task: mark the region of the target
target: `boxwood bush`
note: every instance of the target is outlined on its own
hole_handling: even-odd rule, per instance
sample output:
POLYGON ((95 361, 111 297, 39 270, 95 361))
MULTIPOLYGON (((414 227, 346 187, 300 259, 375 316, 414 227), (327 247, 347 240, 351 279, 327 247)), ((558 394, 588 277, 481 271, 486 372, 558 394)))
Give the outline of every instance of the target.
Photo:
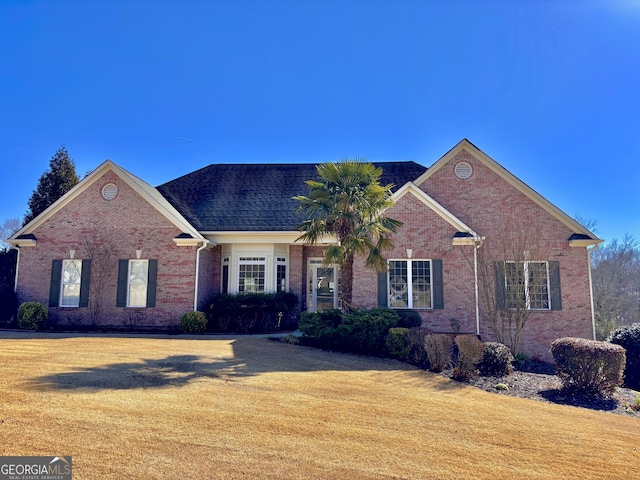
POLYGON ((23 302, 18 309, 18 321, 20 328, 24 329, 35 330, 44 326, 48 318, 48 308, 43 304, 39 302, 23 302))
POLYGON ((474 335, 457 335, 454 340, 456 351, 455 365, 453 371, 452 377, 457 380, 467 380, 477 375, 477 368, 483 359, 484 347, 483 343, 474 335))
POLYGON ((611 343, 577 338, 564 337, 556 340, 552 343, 551 352, 555 361, 557 374, 563 383, 565 389, 591 395, 602 395, 614 392, 616 387, 622 385, 625 365, 625 348, 611 343))
POLYGON ((207 327, 207 318, 204 312, 198 311, 185 313, 181 318, 181 328, 184 333, 201 333, 206 331, 207 327))
POLYGON ((480 371, 483 376, 506 376, 513 372, 514 368, 513 366, 514 358, 509 348, 504 344, 496 342, 485 342, 482 361, 480 365, 480 371))
POLYGON ((409 329, 402 327, 395 327, 389 329, 388 333, 385 339, 385 349, 389 356, 390 356, 404 362, 408 360, 410 349, 408 341, 408 335, 409 329))
POLYGON ((626 351, 626 363, 624 383, 629 387, 635 389, 640 389, 640 323, 636 323, 632 325, 619 328, 615 330, 609 339, 610 342, 623 347, 626 351))

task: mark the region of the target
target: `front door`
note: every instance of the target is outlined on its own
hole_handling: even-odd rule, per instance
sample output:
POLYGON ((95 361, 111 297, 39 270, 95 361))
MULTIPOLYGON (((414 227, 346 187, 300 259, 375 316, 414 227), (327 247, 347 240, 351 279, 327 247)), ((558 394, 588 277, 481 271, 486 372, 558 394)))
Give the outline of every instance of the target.
POLYGON ((321 259, 311 259, 309 263, 308 275, 309 287, 307 291, 307 299, 308 311, 316 312, 338 308, 338 269, 333 266, 324 266, 321 259))

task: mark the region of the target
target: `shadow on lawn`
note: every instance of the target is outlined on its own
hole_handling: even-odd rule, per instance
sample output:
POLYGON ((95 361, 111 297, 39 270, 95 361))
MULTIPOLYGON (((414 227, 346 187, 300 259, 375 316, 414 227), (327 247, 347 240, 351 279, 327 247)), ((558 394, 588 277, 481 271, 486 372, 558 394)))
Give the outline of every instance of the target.
POLYGON ((172 355, 158 359, 141 359, 137 361, 125 363, 115 363, 92 367, 78 368, 65 372, 41 376, 33 379, 30 383, 31 387, 38 390, 103 390, 158 389, 168 387, 181 387, 200 379, 219 379, 230 381, 272 372, 350 371, 368 371, 372 370, 389 371, 405 368, 396 361, 330 352, 309 348, 293 346, 260 338, 235 338, 231 343, 232 354, 221 357, 202 355, 172 355))
POLYGON ((195 355, 173 355, 160 359, 143 359, 139 362, 133 363, 118 363, 102 366, 78 369, 73 371, 48 375, 34 379, 31 385, 37 389, 86 390, 106 390, 110 389, 119 390, 146 388, 180 387, 202 378, 218 378, 239 374, 238 369, 242 365, 242 360, 225 358, 211 360, 195 355))

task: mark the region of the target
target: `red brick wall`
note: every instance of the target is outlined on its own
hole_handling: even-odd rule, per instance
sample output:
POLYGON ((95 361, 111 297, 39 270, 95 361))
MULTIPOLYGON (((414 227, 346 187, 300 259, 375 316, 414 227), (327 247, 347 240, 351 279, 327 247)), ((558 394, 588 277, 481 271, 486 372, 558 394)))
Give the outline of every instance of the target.
POLYGON ((172 239, 182 232, 149 204, 114 173, 110 170, 34 231, 37 241, 36 247, 22 247, 20 254, 20 268, 17 293, 20 301, 38 301, 48 304, 52 259, 70 259, 70 250, 76 250, 75 259, 89 259, 89 250, 102 249, 101 260, 92 260, 91 284, 104 283, 99 293, 91 291, 89 308, 50 308, 50 317, 61 324, 71 323, 144 326, 150 325, 167 326, 179 324, 181 315, 193 309, 196 247, 177 247, 172 239), (158 279, 156 308, 115 308, 118 259, 136 259, 136 250, 142 250, 141 259, 158 259, 158 279), (110 201, 103 200, 101 188, 110 181, 120 187, 117 197, 110 201), (91 313, 99 294, 103 304, 100 319, 92 318, 91 313), (98 281, 98 265, 101 261, 107 267, 101 277, 103 282, 98 281))
MULTIPOLYGON (((585 248, 569 248, 568 239, 573 232, 567 227, 488 168, 468 152, 462 151, 419 186, 433 198, 482 236, 487 236, 483 248, 490 252, 498 248, 505 229, 514 230, 521 228, 533 239, 535 254, 538 260, 558 260, 560 265, 562 300, 562 310, 533 312, 525 328, 521 344, 522 350, 531 355, 549 359, 549 346, 554 339, 563 336, 592 338, 593 334, 588 266, 588 256, 585 248), (473 175, 465 180, 457 178, 454 173, 454 167, 460 161, 467 161, 473 168, 473 175)), ((491 339, 491 333, 485 317, 481 322, 481 333, 484 339, 491 339)), ((445 306, 447 299, 447 286, 451 281, 447 274, 453 272, 445 265, 445 306)))
MULTIPOLYGON (((389 259, 408 259, 406 249, 412 249, 412 258, 428 260, 443 259, 444 301, 444 309, 418 309, 423 319, 423 324, 437 332, 452 332, 452 319, 460 322, 460 332, 475 333, 475 307, 473 265, 473 246, 452 246, 452 239, 457 230, 411 193, 400 199, 386 214, 390 217, 401 221, 405 224, 393 238, 394 248, 383 255, 389 259)), ((354 282, 354 304, 367 308, 377 306, 377 293, 376 272, 366 268, 364 264, 364 258, 358 258, 354 267, 354 278, 359 279, 354 282)))

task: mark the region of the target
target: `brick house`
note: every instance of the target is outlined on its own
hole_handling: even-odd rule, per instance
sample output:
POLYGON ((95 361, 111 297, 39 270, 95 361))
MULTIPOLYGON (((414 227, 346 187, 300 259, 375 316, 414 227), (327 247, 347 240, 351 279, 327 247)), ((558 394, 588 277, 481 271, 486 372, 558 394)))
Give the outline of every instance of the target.
MULTIPOLYGON (((322 264, 323 246, 299 244, 297 226, 301 221, 293 196, 307 193, 306 180, 316 177, 315 164, 211 165, 154 188, 108 159, 53 205, 9 239, 19 254, 16 290, 19 300, 47 302, 51 316, 57 324, 166 327, 175 326, 184 312, 201 309, 212 294, 286 290, 298 294, 302 309, 314 311, 338 306, 339 269, 322 264)), ((387 215, 405 223, 394 238, 395 248, 386 254, 390 271, 379 274, 364 267, 364 258, 355 258, 353 300, 357 307, 413 308, 421 314, 424 325, 438 332, 477 333, 485 340, 492 339, 487 303, 482 301, 487 285, 495 285, 494 296, 502 296, 501 308, 509 308, 517 286, 505 278, 505 271, 521 271, 518 282, 527 294, 520 295, 531 313, 520 346, 529 354, 547 359, 550 341, 562 336, 594 338, 589 249, 602 241, 464 139, 428 169, 413 162, 391 162, 375 164, 383 168, 382 184, 393 183, 395 203, 387 215), (527 242, 522 259, 499 256, 522 240, 527 242), (502 265, 500 270, 486 269, 489 262, 502 265), (483 275, 489 270, 493 278, 489 284, 483 275)))

